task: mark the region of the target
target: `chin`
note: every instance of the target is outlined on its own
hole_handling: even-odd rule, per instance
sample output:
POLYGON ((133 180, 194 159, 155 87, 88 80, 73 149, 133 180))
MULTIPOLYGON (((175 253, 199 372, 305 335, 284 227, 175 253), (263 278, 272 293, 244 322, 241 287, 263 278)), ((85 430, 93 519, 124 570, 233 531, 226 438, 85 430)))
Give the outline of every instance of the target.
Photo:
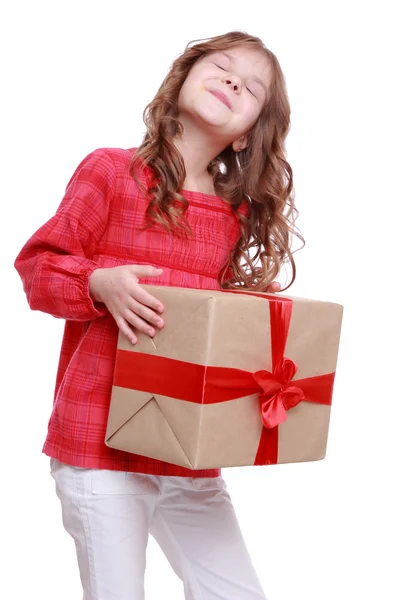
POLYGON ((219 107, 215 103, 212 97, 208 97, 209 93, 207 90, 206 94, 200 94, 194 98, 183 95, 178 99, 178 109, 183 123, 190 122, 200 128, 207 130, 211 130, 215 133, 219 133, 225 137, 228 135, 229 124, 232 113, 222 105, 219 107))
POLYGON ((204 122, 215 127, 225 128, 228 126, 230 118, 230 112, 222 106, 222 110, 212 105, 208 102, 204 101, 204 102, 195 104, 192 111, 193 115, 204 122))

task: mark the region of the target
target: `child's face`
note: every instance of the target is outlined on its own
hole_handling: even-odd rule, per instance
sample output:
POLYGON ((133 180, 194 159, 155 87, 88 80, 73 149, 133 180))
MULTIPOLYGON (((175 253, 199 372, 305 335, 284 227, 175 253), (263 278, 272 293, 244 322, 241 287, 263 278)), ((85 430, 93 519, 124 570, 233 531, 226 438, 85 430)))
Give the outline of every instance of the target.
POLYGON ((226 146, 233 144, 234 150, 239 150, 247 144, 246 134, 256 122, 265 103, 268 94, 270 68, 268 60, 264 53, 255 49, 243 47, 232 48, 226 52, 217 52, 204 56, 191 69, 181 89, 178 100, 178 107, 179 115, 184 124, 187 119, 207 130, 211 130, 214 136, 220 136, 221 142, 226 146))

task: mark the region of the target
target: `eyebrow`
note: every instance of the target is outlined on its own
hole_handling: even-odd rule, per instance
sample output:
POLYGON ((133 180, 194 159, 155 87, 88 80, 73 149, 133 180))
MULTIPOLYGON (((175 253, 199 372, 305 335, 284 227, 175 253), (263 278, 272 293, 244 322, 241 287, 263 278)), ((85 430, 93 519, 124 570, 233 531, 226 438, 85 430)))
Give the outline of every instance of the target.
MULTIPOLYGON (((266 94, 267 94, 267 89, 264 83, 258 76, 254 75, 250 76, 256 81, 263 87, 266 94)), ((230 54, 224 51, 216 51, 217 54, 222 54, 228 58, 231 61, 235 62, 235 58, 230 54)))

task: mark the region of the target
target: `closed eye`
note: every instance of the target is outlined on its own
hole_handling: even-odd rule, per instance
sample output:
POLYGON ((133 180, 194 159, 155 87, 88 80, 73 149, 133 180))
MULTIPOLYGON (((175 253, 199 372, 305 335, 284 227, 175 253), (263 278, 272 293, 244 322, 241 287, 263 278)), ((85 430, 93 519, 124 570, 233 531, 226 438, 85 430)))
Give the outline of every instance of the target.
POLYGON ((249 93, 255 97, 256 97, 254 93, 247 87, 246 88, 249 92, 249 93))
POLYGON ((216 66, 222 70, 226 71, 228 70, 215 63, 216 66))

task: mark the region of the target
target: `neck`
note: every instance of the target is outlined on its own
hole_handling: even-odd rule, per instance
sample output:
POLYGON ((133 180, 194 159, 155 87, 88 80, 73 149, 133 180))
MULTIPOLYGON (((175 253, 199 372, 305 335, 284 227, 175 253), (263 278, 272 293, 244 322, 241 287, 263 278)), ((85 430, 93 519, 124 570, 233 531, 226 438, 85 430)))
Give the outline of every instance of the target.
POLYGON ((185 165, 186 175, 183 187, 184 189, 208 193, 214 193, 212 178, 207 169, 212 160, 226 147, 216 136, 212 136, 210 132, 204 132, 180 116, 180 120, 184 128, 181 136, 174 138, 173 143, 181 155, 185 165))

